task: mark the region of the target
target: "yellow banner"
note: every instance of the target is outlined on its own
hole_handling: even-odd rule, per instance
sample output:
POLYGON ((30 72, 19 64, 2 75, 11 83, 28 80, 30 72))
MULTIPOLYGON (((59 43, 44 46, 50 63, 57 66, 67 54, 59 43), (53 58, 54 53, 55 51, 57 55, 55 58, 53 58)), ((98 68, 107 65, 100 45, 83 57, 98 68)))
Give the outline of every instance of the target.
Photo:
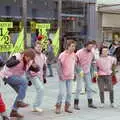
POLYGON ((9 33, 8 28, 12 28, 13 27, 13 23, 11 22, 0 22, 0 52, 11 52, 13 48, 13 46, 9 33))
POLYGON ((12 51, 12 53, 16 53, 24 51, 24 30, 23 28, 19 34, 14 47, 12 51))
POLYGON ((37 23, 36 26, 37 29, 39 29, 39 34, 44 36, 42 40, 41 39, 41 43, 42 49, 48 50, 47 49, 48 43, 47 45, 48 41, 48 32, 47 32, 50 28, 50 24, 43 23, 39 24, 41 23, 37 23))
POLYGON ((60 49, 59 44, 59 39, 60 35, 59 37, 60 31, 59 27, 57 31, 55 34, 54 38, 52 42, 54 53, 55 56, 57 56, 59 52, 59 47, 60 49))

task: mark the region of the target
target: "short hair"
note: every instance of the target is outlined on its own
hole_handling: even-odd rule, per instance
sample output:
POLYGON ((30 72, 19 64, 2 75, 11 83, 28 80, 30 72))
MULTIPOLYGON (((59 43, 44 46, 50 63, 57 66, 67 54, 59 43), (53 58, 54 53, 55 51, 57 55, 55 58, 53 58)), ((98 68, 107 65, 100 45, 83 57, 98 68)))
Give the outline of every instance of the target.
POLYGON ((86 47, 91 44, 93 44, 93 41, 88 41, 83 45, 86 47))
POLYGON ((110 49, 106 46, 102 46, 100 49, 100 56, 102 54, 102 50, 105 49, 110 49))
POLYGON ((50 43, 51 45, 52 43, 52 41, 49 37, 48 40, 50 43))
POLYGON ((27 49, 23 52, 24 56, 30 57, 32 60, 35 58, 35 53, 34 49, 30 48, 27 49))
POLYGON ((34 48, 36 45, 40 45, 40 41, 38 39, 35 43, 35 44, 34 48))
POLYGON ((72 44, 76 44, 76 41, 71 39, 68 39, 66 43, 66 49, 68 49, 68 47, 72 44))
POLYGON ((92 41, 95 46, 97 42, 94 40, 92 40, 92 41))

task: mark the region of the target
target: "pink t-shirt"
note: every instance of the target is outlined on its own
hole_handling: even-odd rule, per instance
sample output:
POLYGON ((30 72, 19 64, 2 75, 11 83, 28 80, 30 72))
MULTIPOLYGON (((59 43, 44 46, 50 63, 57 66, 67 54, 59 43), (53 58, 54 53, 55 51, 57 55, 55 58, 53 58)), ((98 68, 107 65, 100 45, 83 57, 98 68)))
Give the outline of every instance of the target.
POLYGON ((40 67, 40 71, 36 73, 37 72, 34 72, 30 71, 32 77, 39 76, 42 81, 43 79, 43 65, 46 64, 46 60, 47 60, 46 56, 42 53, 40 54, 36 54, 35 59, 35 63, 40 67))
POLYGON ((85 73, 89 73, 90 71, 91 64, 93 57, 94 56, 92 52, 88 52, 85 48, 78 50, 76 54, 76 55, 78 59, 78 63, 81 67, 84 72, 85 73))
POLYGON ((96 65, 98 69, 98 75, 111 75, 112 71, 112 66, 114 63, 115 65, 117 61, 115 57, 109 56, 105 57, 101 57, 96 61, 96 65))
POLYGON ((17 65, 13 67, 9 68, 7 66, 4 66, 4 68, 0 71, 0 77, 4 78, 4 77, 9 77, 15 75, 21 76, 24 75, 25 71, 27 71, 29 67, 31 66, 32 63, 32 61, 29 62, 27 65, 26 70, 23 69, 24 66, 23 60, 22 59, 23 58, 23 55, 18 53, 16 56, 18 60, 20 60, 20 63, 17 65), (17 55, 19 55, 17 56, 17 55), (19 57, 18 57, 19 56, 19 57))
POLYGON ((62 67, 62 71, 63 75, 61 76, 63 76, 63 80, 70 80, 74 79, 74 71, 76 59, 75 53, 69 53, 66 51, 62 52, 59 56, 59 58, 58 58, 61 63, 62 67))

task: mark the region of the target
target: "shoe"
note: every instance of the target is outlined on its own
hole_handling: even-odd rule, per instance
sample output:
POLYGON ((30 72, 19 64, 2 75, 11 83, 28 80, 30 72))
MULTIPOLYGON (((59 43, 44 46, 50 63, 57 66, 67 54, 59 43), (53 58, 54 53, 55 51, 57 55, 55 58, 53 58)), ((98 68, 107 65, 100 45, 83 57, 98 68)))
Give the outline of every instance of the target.
POLYGON ((88 99, 88 107, 91 108, 96 109, 98 108, 94 105, 93 104, 93 100, 92 99, 88 99))
POLYGON ((100 108, 104 108, 104 103, 101 103, 100 108))
POLYGON ((32 112, 41 112, 39 113, 43 112, 43 109, 41 109, 37 107, 36 107, 34 108, 33 108, 32 112))
POLYGON ((53 77, 53 75, 48 75, 48 77, 53 77))
POLYGON ((61 104, 58 103, 54 106, 56 106, 56 114, 60 114, 61 112, 61 104))
POLYGON ((65 103, 65 107, 64 108, 65 112, 70 113, 72 113, 71 105, 69 103, 65 103))
POLYGON ((117 106, 113 103, 112 102, 110 106, 113 108, 116 108, 117 106))
POLYGON ((2 120, 11 120, 6 116, 1 117, 4 119, 2 120))
POLYGON ((79 110, 80 110, 79 103, 79 99, 74 99, 74 109, 79 110))
POLYGON ((10 117, 23 118, 24 116, 20 114, 15 110, 12 110, 10 114, 10 117))
POLYGON ((16 105, 19 109, 20 106, 21 108, 28 107, 30 105, 28 104, 27 104, 21 101, 18 101, 16 104, 16 105))
POLYGON ((86 94, 86 92, 82 90, 80 93, 82 95, 86 94))

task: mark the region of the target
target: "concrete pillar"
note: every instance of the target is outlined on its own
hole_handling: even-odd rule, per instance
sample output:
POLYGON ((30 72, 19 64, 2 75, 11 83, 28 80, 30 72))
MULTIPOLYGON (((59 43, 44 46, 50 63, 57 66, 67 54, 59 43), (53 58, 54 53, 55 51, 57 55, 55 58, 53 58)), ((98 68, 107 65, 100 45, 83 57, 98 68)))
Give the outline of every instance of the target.
POLYGON ((102 19, 103 13, 99 12, 97 12, 97 37, 96 39, 98 42, 102 42, 103 40, 103 32, 102 23, 102 19))
POLYGON ((96 36, 97 32, 96 34, 97 27, 96 22, 96 4, 94 3, 88 3, 87 6, 87 40, 96 40, 96 36))

